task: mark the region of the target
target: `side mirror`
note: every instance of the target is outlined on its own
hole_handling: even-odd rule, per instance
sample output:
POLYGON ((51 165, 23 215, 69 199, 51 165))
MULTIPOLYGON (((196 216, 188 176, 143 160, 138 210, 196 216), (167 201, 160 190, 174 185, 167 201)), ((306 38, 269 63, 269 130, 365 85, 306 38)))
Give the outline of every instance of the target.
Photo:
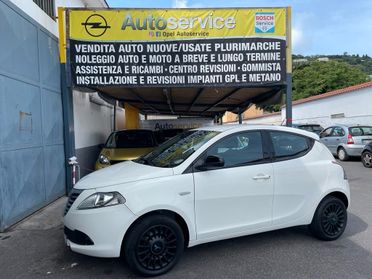
POLYGON ((101 143, 100 145, 99 143, 97 147, 101 150, 103 149, 105 145, 101 143))
POLYGON ((204 161, 201 165, 197 166, 196 167, 197 170, 211 170, 219 168, 224 166, 225 164, 224 160, 220 157, 216 155, 209 155, 204 161))

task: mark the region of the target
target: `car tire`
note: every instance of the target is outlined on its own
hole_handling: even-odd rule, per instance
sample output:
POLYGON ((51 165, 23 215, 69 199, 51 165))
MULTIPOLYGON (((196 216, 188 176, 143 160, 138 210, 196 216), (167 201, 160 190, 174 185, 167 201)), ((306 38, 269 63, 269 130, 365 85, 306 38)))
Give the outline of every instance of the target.
POLYGON ((368 151, 364 151, 362 154, 361 159, 364 166, 364 167, 368 168, 372 168, 372 152, 368 151))
POLYGON ((315 237, 322 240, 329 241, 338 239, 343 233, 346 227, 347 223, 347 211, 344 203, 339 199, 335 197, 329 196, 323 199, 318 206, 314 215, 312 222, 309 226, 311 231, 315 237))
POLYGON ((180 258, 184 250, 184 237, 182 229, 174 219, 161 215, 150 215, 141 220, 137 223, 129 230, 127 235, 123 244, 124 254, 124 258, 131 269, 138 274, 144 276, 157 276, 166 273, 174 267, 180 258))
POLYGON ((337 151, 337 155, 339 160, 343 161, 347 161, 349 158, 349 156, 346 151, 343 147, 340 147, 337 151))

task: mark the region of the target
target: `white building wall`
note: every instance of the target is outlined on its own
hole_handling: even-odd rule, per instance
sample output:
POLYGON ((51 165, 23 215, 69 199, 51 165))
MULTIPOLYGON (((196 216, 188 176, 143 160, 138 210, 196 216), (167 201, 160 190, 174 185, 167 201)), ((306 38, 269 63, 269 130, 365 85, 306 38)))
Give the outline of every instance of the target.
MULTIPOLYGON (((333 96, 293 106, 293 123, 316 123, 321 125, 324 127, 336 124, 353 124, 372 125, 372 87, 368 87, 351 92, 333 96), (332 115, 343 115, 345 117, 333 118, 332 115)), ((282 119, 285 119, 285 108, 282 108, 282 119)))
POLYGON ((249 119, 244 120, 243 123, 245 124, 249 124, 266 125, 281 125, 282 121, 281 114, 268 114, 270 115, 255 118, 249 119))
MULTIPOLYGON (((113 129, 113 107, 102 101, 102 104, 98 104, 94 102, 91 102, 89 96, 94 93, 86 93, 74 90, 73 95, 73 104, 75 132, 75 148, 78 149, 97 145, 105 142, 107 137, 113 129)), ((95 98, 99 98, 96 94, 95 98)))

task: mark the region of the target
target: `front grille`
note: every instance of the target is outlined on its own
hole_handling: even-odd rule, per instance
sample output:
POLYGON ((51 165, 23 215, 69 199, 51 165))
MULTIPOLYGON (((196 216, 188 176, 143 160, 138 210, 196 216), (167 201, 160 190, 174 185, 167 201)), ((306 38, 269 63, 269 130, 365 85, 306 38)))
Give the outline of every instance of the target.
POLYGON ((65 207, 64 214, 65 215, 67 214, 72 205, 81 193, 83 190, 76 189, 72 189, 69 195, 69 197, 65 207))

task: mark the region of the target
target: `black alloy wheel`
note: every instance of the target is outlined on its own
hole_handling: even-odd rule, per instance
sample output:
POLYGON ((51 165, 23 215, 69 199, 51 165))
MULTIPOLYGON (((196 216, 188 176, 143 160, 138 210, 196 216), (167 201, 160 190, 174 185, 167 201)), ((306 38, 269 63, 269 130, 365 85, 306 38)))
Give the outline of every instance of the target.
POLYGON ((330 203, 324 208, 322 216, 322 227, 325 233, 330 236, 333 237, 339 234, 342 230, 345 224, 346 213, 340 203, 336 202, 331 202, 333 203, 330 203))
POLYGON ((143 268, 149 270, 157 271, 165 267, 174 260, 177 254, 177 240, 175 232, 169 227, 165 225, 155 225, 144 232, 139 239, 139 243, 137 244, 136 255, 137 259, 143 268))
POLYGON ((330 240, 334 240, 340 237, 343 233, 345 229, 347 222, 347 213, 345 205, 341 200, 335 197, 330 196, 323 199, 319 205, 314 215, 312 223, 310 225, 310 229, 315 236, 320 239, 329 241, 330 240))
POLYGON ((135 224, 133 228, 129 231, 124 243, 123 242, 124 254, 127 262, 131 269, 141 275, 148 276, 156 276, 168 272, 175 265, 182 255, 184 248, 184 236, 182 230, 175 220, 163 215, 155 215, 147 217, 135 224))
POLYGON ((362 153, 361 160, 362 158, 362 162, 364 166, 364 167, 368 168, 372 168, 372 153, 369 151, 365 151, 362 153))

